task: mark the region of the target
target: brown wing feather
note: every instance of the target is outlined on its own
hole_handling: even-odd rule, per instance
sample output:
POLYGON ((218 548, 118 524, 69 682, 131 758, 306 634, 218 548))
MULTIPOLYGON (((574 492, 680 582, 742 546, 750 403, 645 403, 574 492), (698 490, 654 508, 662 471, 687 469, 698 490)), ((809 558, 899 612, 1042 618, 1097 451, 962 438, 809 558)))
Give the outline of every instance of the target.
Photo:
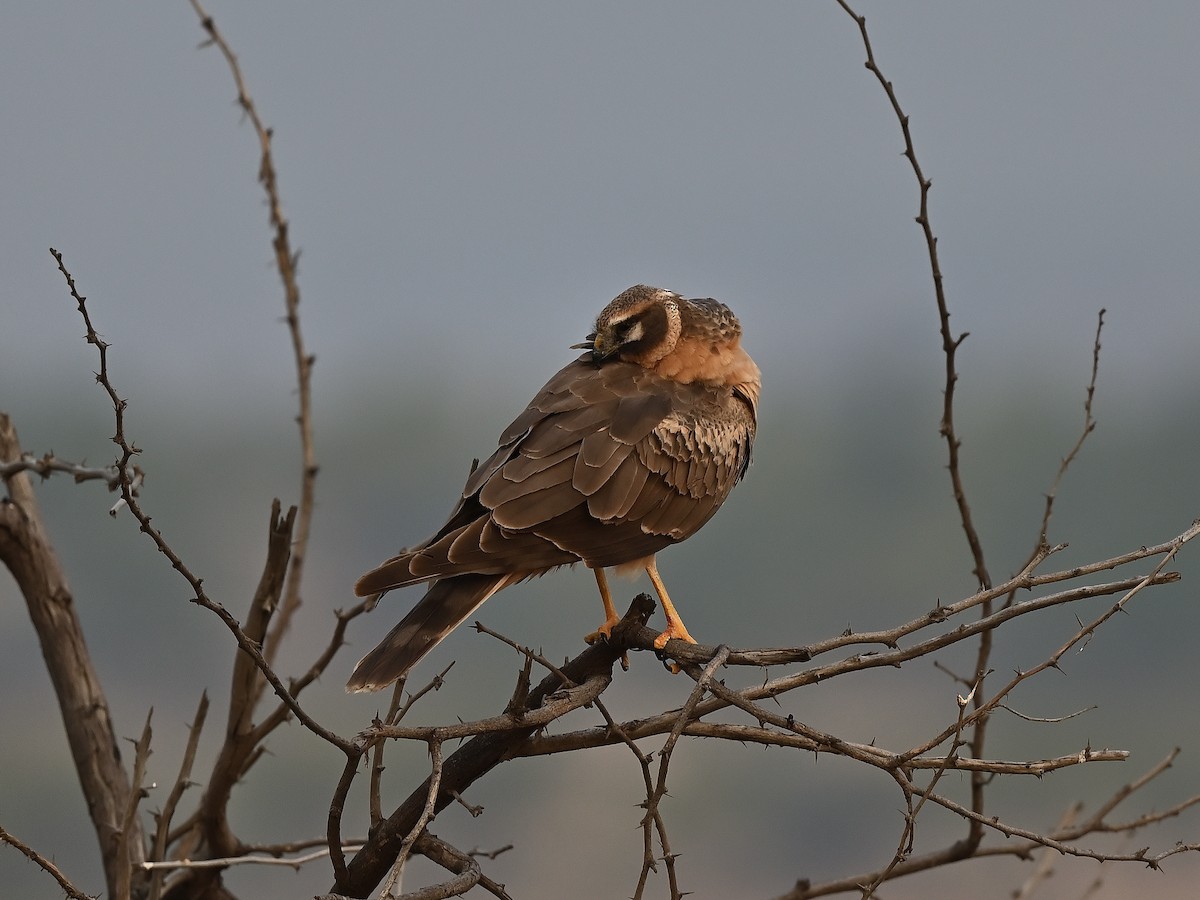
POLYGON ((616 472, 625 462, 633 451, 633 447, 615 440, 606 431, 587 436, 583 441, 572 472, 572 486, 585 497, 590 497, 607 484, 616 472))
POLYGON ((634 453, 624 455, 620 465, 605 482, 588 496, 588 510, 591 516, 603 522, 626 518, 650 474, 634 453))
POLYGON ((597 368, 586 355, 558 372, 503 434, 498 450, 469 477, 463 495, 446 525, 426 542, 395 557, 361 579, 355 589, 361 595, 430 579, 466 573, 533 572, 580 560, 592 566, 610 566, 642 558, 694 533, 721 505, 748 462, 755 426, 752 405, 731 390, 717 391, 701 385, 681 385, 634 364, 613 361, 597 368))

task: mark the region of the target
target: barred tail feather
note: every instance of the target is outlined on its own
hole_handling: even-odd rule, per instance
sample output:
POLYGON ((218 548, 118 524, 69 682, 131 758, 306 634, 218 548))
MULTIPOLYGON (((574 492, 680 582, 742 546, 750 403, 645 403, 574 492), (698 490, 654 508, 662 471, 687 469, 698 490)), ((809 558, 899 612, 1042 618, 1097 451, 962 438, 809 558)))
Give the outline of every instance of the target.
POLYGON ((347 684, 347 692, 379 691, 406 674, 414 665, 464 621, 488 598, 513 580, 509 574, 482 575, 466 574, 439 579, 382 642, 358 662, 347 684))

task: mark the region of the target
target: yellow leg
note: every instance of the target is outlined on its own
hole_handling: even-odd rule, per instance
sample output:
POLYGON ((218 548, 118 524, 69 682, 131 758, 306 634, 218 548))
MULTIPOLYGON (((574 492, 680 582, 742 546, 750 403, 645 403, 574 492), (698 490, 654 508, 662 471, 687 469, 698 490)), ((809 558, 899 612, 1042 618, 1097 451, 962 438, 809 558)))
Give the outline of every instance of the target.
POLYGON ((590 644, 600 640, 607 640, 611 635, 612 629, 621 619, 613 603, 605 574, 603 568, 597 567, 593 571, 601 597, 606 617, 605 622, 595 631, 585 636, 585 641, 590 644))
POLYGON ((699 643, 690 635, 671 601, 661 578, 657 570, 655 561, 652 557, 646 567, 646 571, 659 597, 667 623, 667 628, 654 641, 655 649, 662 649, 670 639, 680 639, 688 643, 699 643))

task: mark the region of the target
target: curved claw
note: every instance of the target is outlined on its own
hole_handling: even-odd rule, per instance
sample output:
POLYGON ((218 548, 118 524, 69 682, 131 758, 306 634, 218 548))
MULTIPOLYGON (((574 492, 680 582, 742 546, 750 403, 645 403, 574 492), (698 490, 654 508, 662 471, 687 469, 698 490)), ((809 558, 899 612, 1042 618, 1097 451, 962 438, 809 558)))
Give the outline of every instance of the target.
POLYGON ((593 644, 599 641, 607 642, 611 637, 611 633, 613 629, 621 620, 619 616, 608 618, 594 631, 584 636, 585 643, 593 644))
POLYGON ((688 632, 681 620, 675 619, 668 623, 668 627, 654 639, 653 645, 656 650, 662 650, 668 642, 673 639, 680 639, 687 643, 694 644, 698 643, 688 632))
MULTIPOLYGON (((608 642, 611 638, 612 629, 622 620, 619 617, 608 619, 594 631, 584 636, 584 641, 590 645, 599 642, 608 642)), ((628 652, 622 654, 620 661, 623 671, 629 671, 629 661, 628 652)))

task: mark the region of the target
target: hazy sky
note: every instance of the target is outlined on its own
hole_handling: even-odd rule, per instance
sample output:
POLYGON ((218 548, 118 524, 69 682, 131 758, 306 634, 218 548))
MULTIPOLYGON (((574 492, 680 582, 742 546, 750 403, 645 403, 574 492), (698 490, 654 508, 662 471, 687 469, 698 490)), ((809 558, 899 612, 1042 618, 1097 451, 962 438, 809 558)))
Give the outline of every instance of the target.
MULTIPOLYGON (((317 397, 424 372, 466 386, 504 366, 523 397, 565 358, 601 306, 626 286, 640 281, 727 300, 744 319, 750 343, 772 386, 835 384, 936 348, 930 283, 915 214, 917 195, 896 122, 864 59, 856 25, 832 2, 736 4, 213 4, 209 8, 240 57, 251 92, 274 134, 280 185, 301 262, 305 322, 317 363, 317 397)), ((1200 8, 1189 0, 1144 4, 1088 2, 865 4, 878 56, 910 117, 920 159, 934 185, 930 204, 956 327, 974 333, 963 354, 987 380, 1035 371, 1079 383, 1098 307, 1109 308, 1106 371, 1114 384, 1181 382, 1194 378, 1200 272, 1200 82, 1194 67, 1200 8)), ((93 303, 97 324, 119 348, 122 371, 154 394, 185 386, 197 401, 238 402, 233 390, 264 369, 288 383, 287 350, 256 172, 255 136, 240 119, 229 74, 185 2, 110 7, 52 2, 11 7, 0 32, 0 153, 6 175, 0 197, 0 386, 78 376, 95 364, 76 342, 82 330, 46 248, 60 248, 93 303)))

